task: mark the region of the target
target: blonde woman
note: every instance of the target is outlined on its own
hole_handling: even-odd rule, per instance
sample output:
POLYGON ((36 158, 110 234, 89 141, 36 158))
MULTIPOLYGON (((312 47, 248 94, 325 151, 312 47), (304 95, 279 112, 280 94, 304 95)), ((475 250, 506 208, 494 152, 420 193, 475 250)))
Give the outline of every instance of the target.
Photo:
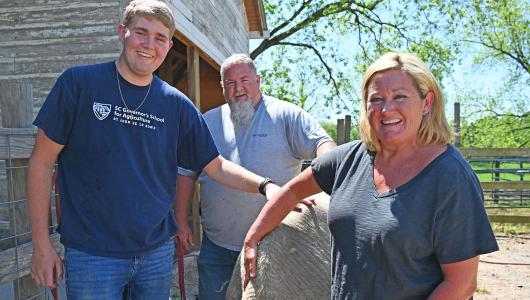
POLYGON ((429 69, 417 56, 410 54, 387 53, 373 63, 364 74, 362 86, 362 104, 360 126, 361 140, 345 144, 315 160, 309 168, 288 183, 265 206, 247 234, 245 241, 246 284, 256 273, 256 258, 259 240, 282 220, 297 202, 308 195, 323 191, 331 195, 328 222, 332 238, 332 287, 331 294, 333 299, 467 299, 475 292, 479 255, 499 250, 483 205, 483 195, 478 179, 458 150, 449 144, 452 134, 444 113, 444 100, 440 87, 429 69))

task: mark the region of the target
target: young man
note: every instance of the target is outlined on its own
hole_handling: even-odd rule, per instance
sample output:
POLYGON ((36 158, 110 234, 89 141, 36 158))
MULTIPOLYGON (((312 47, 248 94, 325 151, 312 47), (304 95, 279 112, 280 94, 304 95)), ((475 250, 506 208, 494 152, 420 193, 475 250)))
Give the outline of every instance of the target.
POLYGON ((31 268, 32 276, 40 286, 55 287, 57 279, 63 276, 62 264, 48 237, 48 214, 54 163, 58 160, 62 213, 60 226, 61 240, 66 249, 65 258, 67 293, 69 299, 151 299, 168 299, 171 282, 174 245, 172 239, 177 229, 172 208, 176 193, 177 165, 192 170, 204 170, 213 178, 234 188, 257 193, 259 186, 270 195, 278 187, 220 157, 204 120, 192 103, 181 93, 152 74, 160 65, 172 45, 174 21, 171 11, 163 2, 151 0, 133 0, 125 10, 122 24, 118 26, 119 38, 123 45, 122 53, 115 62, 76 67, 67 70, 60 76, 34 122, 38 129, 35 147, 30 160, 28 180, 28 193, 34 251, 31 268), (123 295, 127 285, 127 295, 123 295))
MULTIPOLYGON (((311 159, 335 147, 335 144, 315 119, 295 105, 262 94, 260 90, 260 79, 253 62, 247 55, 235 54, 225 60, 221 67, 221 83, 227 104, 207 112, 205 118, 220 153, 229 160, 255 172, 269 177, 279 184, 285 183, 300 172, 303 160, 311 159)), ((243 245, 243 241, 247 231, 262 208, 266 200, 263 196, 229 190, 213 181, 211 176, 202 175, 200 179, 201 185, 201 221, 204 232, 198 264, 199 274, 199 299, 224 299, 226 291, 235 263, 243 245)))

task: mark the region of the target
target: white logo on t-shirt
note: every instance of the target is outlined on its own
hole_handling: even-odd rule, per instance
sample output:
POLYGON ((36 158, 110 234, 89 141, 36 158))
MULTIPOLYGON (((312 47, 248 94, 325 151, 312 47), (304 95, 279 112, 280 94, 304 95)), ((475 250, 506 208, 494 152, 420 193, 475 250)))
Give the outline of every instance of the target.
POLYGON ((93 110, 95 115, 97 119, 102 120, 103 120, 110 114, 112 105, 110 104, 104 104, 102 103, 94 102, 93 106, 93 110))

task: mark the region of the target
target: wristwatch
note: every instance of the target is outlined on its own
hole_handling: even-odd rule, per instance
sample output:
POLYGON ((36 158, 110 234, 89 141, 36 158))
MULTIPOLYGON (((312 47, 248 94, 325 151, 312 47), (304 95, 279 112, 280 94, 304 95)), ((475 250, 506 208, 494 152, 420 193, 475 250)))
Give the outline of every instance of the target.
POLYGON ((267 177, 266 176, 260 184, 258 189, 261 194, 265 196, 266 196, 265 187, 267 184, 272 183, 276 183, 273 180, 267 177))

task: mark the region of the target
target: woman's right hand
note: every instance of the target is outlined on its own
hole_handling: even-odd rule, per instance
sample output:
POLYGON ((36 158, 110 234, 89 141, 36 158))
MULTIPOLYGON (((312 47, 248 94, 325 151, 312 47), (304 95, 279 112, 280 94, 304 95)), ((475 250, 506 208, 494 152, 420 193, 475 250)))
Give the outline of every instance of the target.
POLYGON ((244 277, 243 290, 245 289, 250 279, 255 277, 256 275, 257 254, 258 248, 258 243, 254 241, 245 240, 244 247, 244 269, 245 267, 244 277))

